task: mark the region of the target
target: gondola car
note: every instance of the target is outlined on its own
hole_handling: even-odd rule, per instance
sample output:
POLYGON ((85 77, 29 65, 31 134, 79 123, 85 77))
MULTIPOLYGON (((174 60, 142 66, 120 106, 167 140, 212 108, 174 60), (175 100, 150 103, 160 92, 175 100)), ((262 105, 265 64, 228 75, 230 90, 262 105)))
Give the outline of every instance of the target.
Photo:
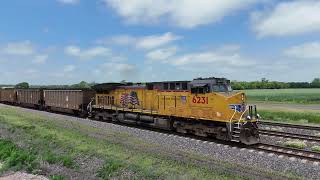
POLYGON ((131 123, 176 131, 182 133, 187 133, 205 137, 215 137, 218 139, 240 142, 248 145, 259 143, 259 137, 257 125, 257 119, 258 115, 255 107, 247 106, 247 100, 244 93, 232 91, 229 80, 222 78, 211 78, 200 78, 189 81, 180 81, 154 82, 142 84, 124 83, 109 83, 96 85, 94 88, 97 92, 95 99, 95 103, 90 103, 88 107, 91 116, 99 120, 112 121, 119 121, 125 123, 131 123))
POLYGON ((43 99, 43 90, 41 89, 16 89, 16 103, 20 105, 21 106, 25 107, 29 107, 38 109, 42 109, 42 108, 44 104, 43 99))
POLYGON ((15 104, 17 100, 17 96, 16 91, 14 88, 5 88, 1 89, 0 93, 1 93, 0 97, 2 98, 0 99, 2 103, 11 104, 15 104))
POLYGON ((44 108, 49 111, 53 111, 66 113, 70 113, 84 117, 87 116, 87 107, 90 102, 91 102, 95 95, 95 93, 93 90, 83 89, 44 89, 43 92, 43 100, 44 108))

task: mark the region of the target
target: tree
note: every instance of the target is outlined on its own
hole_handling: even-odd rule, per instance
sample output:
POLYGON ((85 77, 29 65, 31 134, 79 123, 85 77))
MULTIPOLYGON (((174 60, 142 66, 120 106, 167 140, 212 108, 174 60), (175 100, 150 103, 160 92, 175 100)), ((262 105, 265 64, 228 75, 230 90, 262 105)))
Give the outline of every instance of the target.
POLYGON ((320 86, 320 78, 315 78, 311 83, 312 87, 316 87, 319 88, 320 86))
POLYGON ((29 83, 25 82, 21 82, 21 83, 16 84, 15 88, 25 89, 29 88, 29 83))
POLYGON ((89 84, 90 83, 88 83, 84 81, 79 82, 81 83, 71 85, 71 88, 73 88, 86 89, 91 88, 89 84))

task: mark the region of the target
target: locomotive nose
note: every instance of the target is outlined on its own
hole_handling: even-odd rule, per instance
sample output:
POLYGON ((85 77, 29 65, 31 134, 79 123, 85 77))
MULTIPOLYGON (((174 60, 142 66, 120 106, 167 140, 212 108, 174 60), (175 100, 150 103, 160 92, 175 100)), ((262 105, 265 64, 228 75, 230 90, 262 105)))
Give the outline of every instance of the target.
POLYGON ((260 139, 257 125, 255 124, 257 123, 247 122, 244 124, 243 124, 240 130, 240 142, 245 143, 243 144, 249 145, 256 144, 260 142, 260 139))

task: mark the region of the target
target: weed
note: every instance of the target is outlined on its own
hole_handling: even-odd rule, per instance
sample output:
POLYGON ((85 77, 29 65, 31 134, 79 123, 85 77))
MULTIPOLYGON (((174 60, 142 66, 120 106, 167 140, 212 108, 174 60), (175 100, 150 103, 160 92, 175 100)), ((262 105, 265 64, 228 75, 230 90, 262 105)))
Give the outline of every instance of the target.
POLYGON ((43 160, 48 162, 50 164, 56 164, 60 163, 64 166, 68 168, 73 168, 75 164, 74 165, 73 159, 69 156, 63 156, 55 154, 49 151, 48 151, 43 154, 43 160))
POLYGON ((320 146, 315 146, 311 147, 311 150, 313 151, 320 152, 320 146))
POLYGON ((66 179, 62 176, 58 175, 53 175, 55 176, 52 176, 48 179, 53 180, 62 180, 66 179))
POLYGON ((122 166, 123 166, 121 162, 120 164, 120 161, 110 159, 106 161, 104 165, 98 172, 98 176, 102 178, 103 179, 108 179, 113 175, 115 175, 122 166))
POLYGON ((0 140, 0 160, 5 162, 4 163, 4 168, 2 169, 10 169, 19 170, 24 169, 28 171, 29 172, 31 172, 38 167, 38 163, 36 160, 36 156, 15 146, 12 142, 4 140, 0 140))
POLYGON ((70 168, 74 167, 74 163, 71 157, 67 156, 62 156, 61 158, 63 165, 64 166, 70 168))
POLYGON ((288 141, 284 143, 285 146, 294 148, 303 149, 307 146, 306 145, 304 142, 296 140, 292 141, 288 141))

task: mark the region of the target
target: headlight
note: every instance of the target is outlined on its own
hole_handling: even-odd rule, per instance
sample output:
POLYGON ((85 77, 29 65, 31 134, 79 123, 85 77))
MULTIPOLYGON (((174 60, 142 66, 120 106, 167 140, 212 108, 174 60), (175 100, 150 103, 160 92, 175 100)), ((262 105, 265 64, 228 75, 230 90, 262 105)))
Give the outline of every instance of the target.
POLYGON ((260 119, 261 117, 258 113, 257 115, 257 119, 260 119))
POLYGON ((248 116, 247 115, 246 120, 251 120, 251 118, 252 117, 248 116))

